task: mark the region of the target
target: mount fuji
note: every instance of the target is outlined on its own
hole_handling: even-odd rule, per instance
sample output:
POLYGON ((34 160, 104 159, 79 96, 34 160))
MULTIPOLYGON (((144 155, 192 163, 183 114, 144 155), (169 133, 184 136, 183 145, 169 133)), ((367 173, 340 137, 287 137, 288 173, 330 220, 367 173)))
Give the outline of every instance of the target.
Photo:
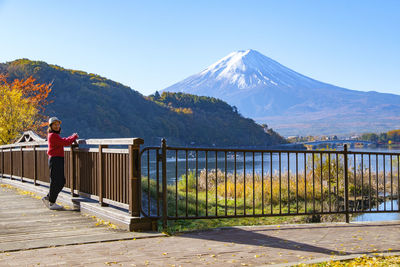
POLYGON ((252 118, 260 123, 266 123, 283 135, 348 134, 352 133, 385 131, 400 127, 400 95, 372 92, 365 92, 346 89, 312 79, 294 71, 286 67, 254 50, 245 50, 231 53, 199 73, 191 76, 163 90, 171 92, 182 92, 198 95, 215 97, 223 100, 232 105, 236 106, 242 115, 252 118))

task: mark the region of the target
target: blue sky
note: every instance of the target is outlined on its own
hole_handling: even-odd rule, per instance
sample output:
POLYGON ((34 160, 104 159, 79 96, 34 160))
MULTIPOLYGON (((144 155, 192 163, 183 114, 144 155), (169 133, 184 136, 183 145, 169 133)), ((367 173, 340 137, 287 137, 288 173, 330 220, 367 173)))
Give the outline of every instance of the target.
POLYGON ((22 1, 0 0, 0 21, 1 25, 0 62, 11 61, 20 58, 39 60, 65 67, 95 73, 125 84, 146 95, 165 88, 203 69, 231 52, 239 50, 254 49, 290 68, 314 79, 355 90, 384 92, 400 94, 400 1, 356 0, 315 1, 309 0, 276 1, 260 0, 237 1, 233 0, 175 1, 131 1, 109 0, 61 1, 48 0, 22 1))

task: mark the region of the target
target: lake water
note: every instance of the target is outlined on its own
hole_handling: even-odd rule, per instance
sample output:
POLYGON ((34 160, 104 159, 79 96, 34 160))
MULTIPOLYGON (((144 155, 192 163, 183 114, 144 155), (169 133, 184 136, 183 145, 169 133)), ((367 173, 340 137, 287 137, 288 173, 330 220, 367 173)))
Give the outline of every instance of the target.
MULTIPOLYGON (((400 220, 400 212, 396 212, 398 213, 369 213, 361 214, 357 216, 353 217, 352 221, 358 222, 367 221, 383 221, 400 220)), ((393 204, 393 210, 395 210, 399 211, 398 201, 394 199, 393 204)), ((392 202, 387 200, 386 205, 386 210, 391 210, 392 208, 392 202)), ((384 210, 384 207, 385 203, 381 203, 379 206, 379 210, 384 210)), ((376 211, 377 209, 378 208, 374 208, 371 210, 376 211)))
MULTIPOLYGON (((237 175, 250 174, 254 173, 261 175, 261 173, 267 175, 271 172, 276 173, 280 171, 285 174, 289 168, 291 174, 299 173, 303 173, 305 164, 312 164, 312 154, 306 154, 306 160, 304 155, 307 151, 297 154, 297 159, 295 153, 272 153, 272 158, 270 153, 245 153, 240 152, 236 153, 236 171, 237 175)), ((168 151, 167 156, 167 179, 168 183, 175 183, 176 179, 181 180, 186 174, 196 170, 200 171, 207 168, 210 171, 220 170, 225 172, 225 152, 207 152, 199 151, 197 155, 197 169, 196 166, 196 153, 193 151, 189 151, 186 156, 186 151, 179 151, 177 155, 175 151, 168 151)), ((156 162, 156 154, 153 150, 149 155, 149 171, 147 168, 147 151, 142 157, 142 175, 149 176, 155 180, 157 171, 156 162)), ((371 156, 370 168, 374 173, 376 169, 376 163, 378 160, 378 167, 380 172, 383 168, 383 160, 385 164, 386 171, 390 170, 391 165, 391 160, 389 156, 384 157, 382 156, 377 157, 371 156)), ((228 152, 226 162, 226 171, 233 174, 235 170, 235 154, 228 152)), ((400 149, 376 148, 365 148, 361 149, 351 149, 351 151, 374 152, 391 152, 400 153, 400 149)), ((365 155, 362 160, 360 154, 355 157, 357 168, 360 168, 362 161, 364 169, 369 168, 369 158, 365 155)), ((349 169, 354 165, 354 159, 352 155, 349 155, 349 169)), ((330 161, 336 161, 336 154, 330 156, 330 161)), ((323 160, 328 160, 328 154, 323 154, 323 160)), ((159 172, 161 176, 161 164, 159 164, 159 172)), ((339 155, 339 161, 344 159, 339 155)), ((397 165, 392 167, 396 169, 397 165)))
MULTIPOLYGON (((352 221, 356 222, 379 221, 385 221, 400 220, 400 212, 388 212, 386 213, 366 213, 358 215, 354 217, 353 217, 352 221)), ((390 150, 386 148, 381 148, 377 147, 379 148, 374 148, 359 150, 355 149, 354 151, 359 151, 382 152, 393 152, 397 153, 400 152, 400 150, 396 149, 390 150)), ((380 203, 378 208, 372 208, 372 211, 383 210, 384 210, 386 204, 386 210, 392 210, 392 200, 391 202, 390 200, 385 203, 380 203)), ((393 210, 395 210, 399 211, 399 205, 398 200, 393 200, 393 210)))

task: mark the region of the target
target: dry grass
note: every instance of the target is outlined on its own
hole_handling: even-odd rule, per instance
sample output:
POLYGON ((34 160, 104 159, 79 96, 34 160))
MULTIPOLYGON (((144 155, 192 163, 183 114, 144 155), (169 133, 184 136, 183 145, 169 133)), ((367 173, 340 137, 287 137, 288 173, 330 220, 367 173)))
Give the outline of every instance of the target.
MULTIPOLYGON (((286 171, 279 176, 279 173, 269 174, 262 176, 258 174, 252 175, 253 174, 239 175, 235 175, 229 172, 225 177, 225 173, 218 169, 218 173, 214 170, 206 172, 205 170, 199 171, 197 186, 199 192, 203 192, 207 191, 214 194, 217 187, 217 197, 222 198, 235 199, 233 198, 241 199, 245 197, 249 197, 253 198, 253 193, 256 202, 262 202, 263 198, 265 203, 279 204, 279 199, 283 203, 308 200, 320 200, 323 196, 328 198, 329 192, 333 195, 336 184, 329 186, 327 181, 322 181, 322 192, 321 189, 321 181, 320 176, 310 173, 305 176, 301 173, 297 177, 291 173, 289 177, 286 171)), ((191 172, 188 176, 188 189, 191 193, 196 191, 196 182, 195 173, 191 172)), ((186 177, 182 177, 177 188, 181 191, 186 191, 186 177)))

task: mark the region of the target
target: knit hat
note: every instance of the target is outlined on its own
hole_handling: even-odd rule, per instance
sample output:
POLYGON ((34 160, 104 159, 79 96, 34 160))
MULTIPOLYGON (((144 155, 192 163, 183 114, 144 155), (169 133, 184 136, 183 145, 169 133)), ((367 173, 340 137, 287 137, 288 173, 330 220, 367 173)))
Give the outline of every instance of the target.
POLYGON ((57 121, 61 123, 61 119, 60 121, 57 117, 51 117, 49 120, 49 126, 53 123, 57 121))

